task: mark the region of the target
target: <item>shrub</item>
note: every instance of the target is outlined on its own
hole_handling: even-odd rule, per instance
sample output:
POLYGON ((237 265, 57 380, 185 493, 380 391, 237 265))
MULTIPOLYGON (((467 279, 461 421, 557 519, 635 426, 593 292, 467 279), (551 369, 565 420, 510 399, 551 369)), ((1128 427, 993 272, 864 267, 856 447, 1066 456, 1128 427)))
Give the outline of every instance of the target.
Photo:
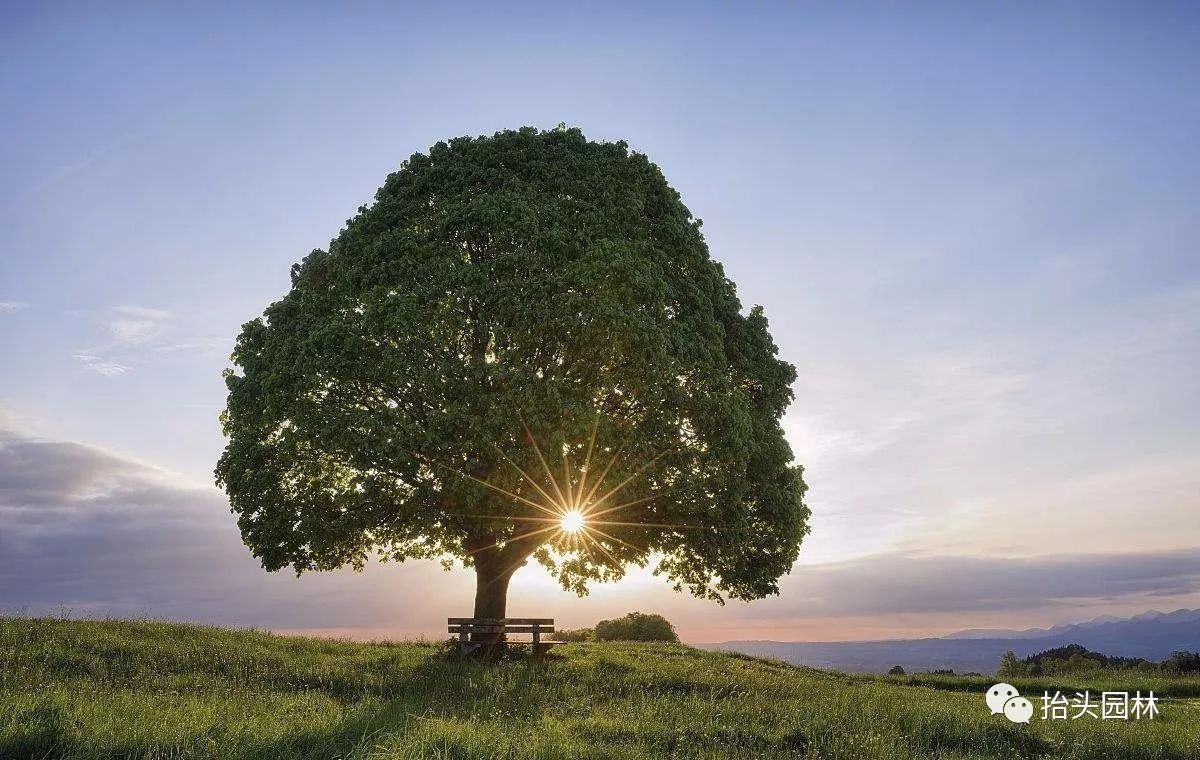
POLYGON ((893 665, 887 672, 888 675, 893 676, 905 676, 906 673, 902 666, 898 665, 893 665))
POLYGON ((567 629, 559 630, 550 636, 551 640, 563 642, 582 642, 594 639, 594 629, 590 628, 580 628, 578 629, 567 629))
POLYGON ((1018 659, 1013 651, 1009 650, 1002 656, 999 667, 997 672, 1000 677, 1006 677, 1029 676, 1029 665, 1018 659))
POLYGON ((671 623, 659 614, 632 612, 620 618, 600 621, 594 628, 594 638, 599 641, 623 640, 632 641, 654 641, 678 643, 679 639, 671 623))
POLYGON ((1163 669, 1175 674, 1195 674, 1200 673, 1200 652, 1176 651, 1163 663, 1163 669))

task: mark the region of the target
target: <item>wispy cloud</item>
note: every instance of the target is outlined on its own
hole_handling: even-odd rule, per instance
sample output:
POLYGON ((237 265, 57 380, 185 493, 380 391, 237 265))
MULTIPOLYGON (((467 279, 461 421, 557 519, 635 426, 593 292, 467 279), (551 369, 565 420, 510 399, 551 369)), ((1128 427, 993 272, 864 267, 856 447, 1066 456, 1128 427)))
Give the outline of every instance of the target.
POLYGON ((1200 351, 1200 289, 1186 284, 1134 298, 1073 311, 1031 328, 1025 324, 987 331, 965 317, 948 321, 937 333, 941 346, 882 343, 857 352, 834 350, 801 366, 795 405, 784 424, 812 487, 814 533, 800 554, 806 564, 903 549, 949 554, 965 546, 989 554, 1037 554, 1048 546, 1091 552, 1167 549, 1200 537, 1200 529, 1186 518, 1196 509, 1194 460, 1200 451, 1187 431, 1194 414, 1200 351))
POLYGON ((218 355, 228 355, 233 351, 234 340, 233 336, 213 336, 186 339, 176 342, 163 344, 155 347, 157 351, 168 354, 181 353, 207 356, 218 355))
MULTIPOLYGON (((133 361, 149 350, 153 350, 170 328, 174 316, 172 312, 166 310, 136 305, 119 305, 107 309, 99 314, 99 326, 108 339, 101 343, 76 350, 74 357, 87 368, 103 376, 114 377, 131 373, 133 361)), ((90 317, 95 312, 82 312, 90 317)))
POLYGON ((130 367, 113 360, 104 358, 88 353, 78 353, 74 357, 89 369, 101 375, 112 377, 126 374, 130 371, 130 367))
POLYGON ((0 314, 11 314, 28 308, 29 304, 18 301, 0 301, 0 314))
POLYGON ((127 344, 144 344, 161 334, 172 317, 171 312, 139 306, 117 306, 111 310, 116 316, 105 320, 105 326, 108 332, 116 341, 127 344))
POLYGON ((121 305, 112 307, 112 311, 129 316, 153 320, 164 320, 169 319, 173 316, 170 311, 140 306, 130 305, 121 305))
POLYGON ((119 154, 139 137, 139 133, 129 133, 94 149, 89 153, 67 164, 61 165, 28 186, 27 192, 37 192, 52 186, 75 175, 83 173, 99 162, 119 154))

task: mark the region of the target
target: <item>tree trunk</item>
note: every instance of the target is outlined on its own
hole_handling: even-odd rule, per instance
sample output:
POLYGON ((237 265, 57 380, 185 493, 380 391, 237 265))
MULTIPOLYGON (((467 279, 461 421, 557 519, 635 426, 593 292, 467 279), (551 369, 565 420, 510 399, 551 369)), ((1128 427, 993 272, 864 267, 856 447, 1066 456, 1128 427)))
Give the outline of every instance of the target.
MULTIPOLYGON (((545 540, 541 531, 504 544, 502 548, 496 546, 491 536, 478 536, 466 543, 466 548, 473 553, 473 561, 476 572, 477 584, 473 617, 501 619, 506 617, 507 588, 513 575, 545 540)), ((486 652, 503 646, 504 633, 472 633, 471 641, 483 645, 482 649, 486 652)))
MULTIPOLYGON (((478 618, 505 618, 506 608, 508 585, 517 567, 503 565, 499 551, 475 558, 477 585, 473 617, 478 618)), ((472 635, 472 642, 482 643, 487 647, 496 645, 504 640, 503 633, 476 633, 472 635)))
POLYGON ((504 618, 506 613, 507 590, 514 570, 503 572, 491 567, 486 567, 476 564, 477 585, 473 617, 480 618, 504 618))

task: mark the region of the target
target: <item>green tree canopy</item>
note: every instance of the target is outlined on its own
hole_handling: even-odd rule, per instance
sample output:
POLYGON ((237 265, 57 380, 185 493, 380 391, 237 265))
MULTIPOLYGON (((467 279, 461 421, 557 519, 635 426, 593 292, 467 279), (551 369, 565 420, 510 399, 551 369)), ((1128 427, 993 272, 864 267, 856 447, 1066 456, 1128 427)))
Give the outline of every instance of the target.
POLYGON ((476 616, 504 616, 507 580, 532 556, 569 589, 583 594, 589 581, 619 579, 628 564, 646 566, 701 597, 752 599, 775 592, 808 530, 804 482, 778 422, 792 398, 793 366, 779 359, 761 307, 743 313, 733 284, 710 256, 696 221, 655 165, 623 143, 589 142, 580 131, 523 129, 487 137, 454 139, 408 159, 324 250, 315 250, 291 269, 292 290, 244 326, 235 348, 222 427, 229 441, 216 469, 246 543, 268 571, 290 567, 298 572, 362 565, 371 557, 460 559, 478 573, 476 616), (573 512, 573 529, 564 531, 558 517, 573 512))

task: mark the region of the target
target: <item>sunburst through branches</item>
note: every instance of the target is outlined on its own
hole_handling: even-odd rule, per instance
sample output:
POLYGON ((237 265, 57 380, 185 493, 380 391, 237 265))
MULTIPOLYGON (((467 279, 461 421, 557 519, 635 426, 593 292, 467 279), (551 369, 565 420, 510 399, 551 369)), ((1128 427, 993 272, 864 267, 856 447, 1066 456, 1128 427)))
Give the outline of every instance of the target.
POLYGON ((475 515, 482 518, 544 525, 508 536, 469 553, 474 554, 516 541, 539 536, 560 551, 599 553, 616 565, 623 565, 601 541, 622 545, 639 554, 644 550, 608 532, 621 526, 646 528, 687 529, 686 525, 614 519, 622 517, 621 511, 646 503, 658 497, 661 493, 621 502, 616 497, 664 455, 665 451, 647 461, 610 487, 605 488, 605 484, 621 457, 623 446, 618 446, 599 473, 593 476, 593 465, 599 421, 597 416, 587 443, 582 464, 579 468, 573 467, 567 446, 563 447, 560 468, 552 467, 528 426, 521 420, 522 428, 541 471, 541 479, 527 472, 497 447, 500 458, 530 490, 526 496, 449 466, 453 472, 533 510, 533 514, 517 516, 475 515), (555 469, 562 469, 556 476, 555 469))

